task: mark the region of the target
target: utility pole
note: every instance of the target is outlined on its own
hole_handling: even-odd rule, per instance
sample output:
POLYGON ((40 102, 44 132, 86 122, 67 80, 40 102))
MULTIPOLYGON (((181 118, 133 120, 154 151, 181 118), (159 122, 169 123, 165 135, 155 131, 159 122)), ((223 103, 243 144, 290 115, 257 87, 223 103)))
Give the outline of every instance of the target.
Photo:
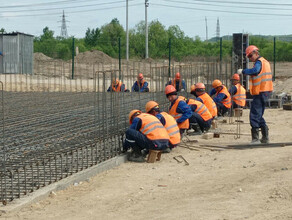
POLYGON ((220 29, 219 18, 217 18, 217 22, 216 33, 216 40, 218 41, 220 38, 220 29))
POLYGON ((126 59, 128 62, 129 58, 129 37, 128 22, 128 0, 126 0, 126 59))
POLYGON ((208 29, 207 22, 207 18, 205 16, 205 20, 206 30, 206 41, 208 41, 208 29))
POLYGON ((148 56, 148 29, 147 14, 147 9, 149 5, 148 0, 145 0, 145 37, 146 35, 145 44, 145 57, 147 60, 148 56))
POLYGON ((62 21, 60 22, 62 22, 61 29, 61 37, 66 38, 68 38, 68 36, 66 22, 64 11, 63 9, 62 21))

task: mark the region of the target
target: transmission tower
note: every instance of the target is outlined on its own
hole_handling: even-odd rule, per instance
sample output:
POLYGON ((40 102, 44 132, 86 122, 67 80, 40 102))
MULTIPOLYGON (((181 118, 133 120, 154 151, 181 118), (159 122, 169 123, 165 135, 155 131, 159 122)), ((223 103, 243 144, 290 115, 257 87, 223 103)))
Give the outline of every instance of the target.
POLYGON ((220 38, 220 29, 219 18, 217 18, 217 22, 216 31, 216 40, 218 41, 220 38))
POLYGON ((61 23, 62 21, 61 30, 61 37, 66 38, 68 38, 68 36, 66 22, 64 10, 63 11, 62 19, 61 23))

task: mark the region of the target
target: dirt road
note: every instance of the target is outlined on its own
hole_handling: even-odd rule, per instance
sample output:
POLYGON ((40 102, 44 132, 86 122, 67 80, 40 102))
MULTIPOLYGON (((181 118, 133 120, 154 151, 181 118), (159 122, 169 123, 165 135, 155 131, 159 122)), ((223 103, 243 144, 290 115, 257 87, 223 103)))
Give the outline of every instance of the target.
MULTIPOLYGON (((234 143, 242 144, 250 141, 250 127, 248 123, 248 110, 244 110, 244 122, 241 126, 243 134, 240 139, 235 140, 233 135, 221 135, 220 138, 205 140, 196 137, 199 143, 193 143, 197 150, 192 150, 181 147, 175 149, 169 154, 162 154, 162 161, 152 164, 127 163, 116 168, 100 174, 76 186, 72 186, 65 190, 57 192, 41 202, 36 203, 16 213, 3 214, 0 218, 9 219, 123 219, 131 220, 144 219, 200 219, 204 220, 243 219, 265 220, 270 219, 292 219, 292 146, 268 148, 247 149, 243 150, 227 149, 216 150, 204 149, 199 144, 214 144, 219 145, 234 143), (181 155, 189 162, 188 166, 178 162, 172 157, 181 155)), ((281 109, 268 109, 265 114, 270 130, 271 142, 292 142, 292 111, 285 111, 281 109)), ((236 125, 219 123, 219 130, 226 132, 234 132, 236 125)))

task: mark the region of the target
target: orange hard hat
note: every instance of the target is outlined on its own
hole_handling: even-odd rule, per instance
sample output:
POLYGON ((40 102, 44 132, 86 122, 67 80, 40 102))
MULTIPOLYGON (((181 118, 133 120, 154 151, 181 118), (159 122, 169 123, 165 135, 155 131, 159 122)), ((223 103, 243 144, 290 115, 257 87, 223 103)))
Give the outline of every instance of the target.
POLYGON ((143 79, 143 74, 141 73, 138 74, 138 79, 143 79))
POLYGON ((174 92, 177 92, 174 86, 172 85, 167 85, 165 88, 165 94, 167 95, 174 92))
POLYGON ((180 79, 180 73, 178 71, 175 75, 175 79, 178 80, 180 79))
POLYGON ((196 88, 196 86, 195 85, 191 85, 191 92, 194 92, 196 88))
POLYGON ((246 56, 248 57, 252 52, 260 50, 254 45, 251 45, 247 47, 246 50, 246 56))
POLYGON ((205 85, 203 83, 199 82, 200 83, 196 83, 195 86, 196 89, 205 89, 205 85))
POLYGON ((146 103, 145 108, 145 109, 147 113, 151 111, 154 107, 159 107, 158 103, 154 101, 150 101, 146 103))
POLYGON ((137 113, 141 114, 142 112, 139 110, 136 109, 132 110, 129 114, 129 123, 132 124, 132 117, 137 113))
POLYGON ((212 86, 214 88, 216 88, 222 85, 222 82, 219 80, 217 79, 213 81, 212 86))
POLYGON ((235 73, 234 75, 233 73, 232 80, 238 80, 239 82, 240 78, 239 74, 235 73))

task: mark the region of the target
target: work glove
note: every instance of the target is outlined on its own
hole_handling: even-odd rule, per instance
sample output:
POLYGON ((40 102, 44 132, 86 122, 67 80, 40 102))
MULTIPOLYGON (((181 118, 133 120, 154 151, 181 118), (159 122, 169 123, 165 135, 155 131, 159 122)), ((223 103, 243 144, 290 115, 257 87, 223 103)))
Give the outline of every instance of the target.
POLYGON ((238 69, 237 72, 238 74, 242 74, 243 69, 238 69))

